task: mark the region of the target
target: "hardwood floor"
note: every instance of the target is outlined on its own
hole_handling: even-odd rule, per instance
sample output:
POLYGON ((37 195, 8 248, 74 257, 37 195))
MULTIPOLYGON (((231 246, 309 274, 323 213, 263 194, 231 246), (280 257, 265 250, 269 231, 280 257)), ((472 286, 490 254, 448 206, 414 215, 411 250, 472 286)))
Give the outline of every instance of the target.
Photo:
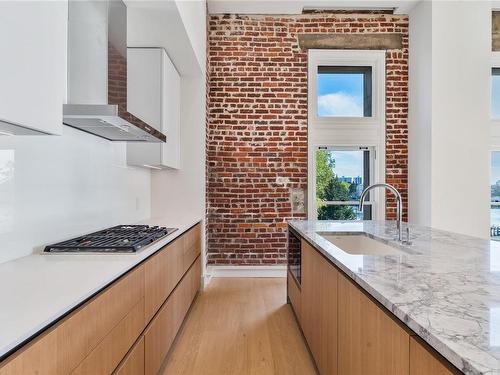
POLYGON ((196 375, 201 374, 213 375, 235 374, 240 375, 295 374, 300 375, 317 374, 290 307, 286 302, 286 278, 214 278, 195 302, 191 312, 164 366, 162 375, 196 375))

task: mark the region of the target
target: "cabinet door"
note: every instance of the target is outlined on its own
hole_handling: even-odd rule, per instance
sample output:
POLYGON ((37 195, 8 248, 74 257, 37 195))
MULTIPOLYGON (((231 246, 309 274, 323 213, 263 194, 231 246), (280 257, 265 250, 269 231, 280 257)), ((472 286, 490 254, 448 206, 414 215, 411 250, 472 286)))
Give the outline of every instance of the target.
MULTIPOLYGON (((338 271, 312 247, 306 241, 302 240, 301 301, 301 325, 308 344, 321 375, 337 374, 337 295, 338 271)), ((348 373, 339 372, 343 375, 348 373)))
POLYGON ((180 76, 167 54, 163 50, 163 80, 162 111, 162 131, 167 137, 166 142, 161 145, 162 149, 162 165, 172 168, 179 169, 180 167, 180 114, 181 92, 181 83, 180 76))
POLYGON ((183 261, 183 237, 185 233, 182 237, 178 238, 161 250, 146 262, 144 266, 145 270, 145 311, 146 321, 150 320, 167 298, 181 278, 184 272, 183 261))
POLYGON ((375 375, 404 375, 409 373, 409 334, 362 292, 345 276, 339 273, 338 316, 339 337, 338 348, 339 374, 348 375, 370 374, 375 375))
POLYGON ((144 336, 140 336, 142 337, 139 339, 120 365, 114 372, 115 375, 144 375, 145 368, 144 347, 144 336))
POLYGON ((293 308, 293 310, 296 316, 298 321, 301 322, 301 291, 298 286, 295 280, 290 272, 287 272, 287 289, 288 297, 293 308))
POLYGON ((67 31, 68 5, 67 1, 0 1, 0 50, 2 54, 0 74, 0 121, 12 123, 50 134, 62 134, 62 107, 65 100, 66 91, 67 31))
POLYGON ((436 354, 434 354, 432 349, 427 347, 420 339, 411 336, 410 341, 410 375, 457 375, 461 373, 458 370, 454 368, 443 359, 436 354))
POLYGON ((199 288, 200 282, 200 274, 201 270, 200 257, 198 257, 197 261, 194 263, 154 318, 148 327, 145 332, 145 374, 150 375, 157 374, 174 340, 188 310, 199 288))

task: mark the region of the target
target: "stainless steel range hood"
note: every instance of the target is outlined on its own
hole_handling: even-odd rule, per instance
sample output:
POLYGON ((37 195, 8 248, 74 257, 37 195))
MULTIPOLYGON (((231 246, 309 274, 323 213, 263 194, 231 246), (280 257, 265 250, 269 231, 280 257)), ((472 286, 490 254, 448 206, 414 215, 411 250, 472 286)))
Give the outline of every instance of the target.
POLYGON ((68 77, 68 104, 63 105, 63 120, 64 124, 112 141, 151 142, 165 142, 166 138, 164 134, 127 111, 127 9, 122 0, 96 0, 92 1, 80 0, 69 0, 68 77))

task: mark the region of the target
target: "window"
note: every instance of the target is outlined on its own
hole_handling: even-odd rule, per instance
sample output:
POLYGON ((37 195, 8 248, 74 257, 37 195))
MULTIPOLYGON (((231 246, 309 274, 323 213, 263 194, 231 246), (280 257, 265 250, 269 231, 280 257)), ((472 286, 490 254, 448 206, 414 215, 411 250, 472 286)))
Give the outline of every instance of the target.
POLYGON ((367 147, 329 147, 319 146, 316 151, 316 218, 320 220, 368 220, 372 218, 372 203, 367 195, 366 204, 362 212, 358 210, 360 196, 364 188, 371 184, 371 173, 374 163, 374 150, 367 147))
POLYGON ((500 151, 493 151, 491 154, 491 165, 490 182, 491 186, 490 213, 490 234, 492 239, 496 240, 500 240, 500 151))
POLYGON ((318 66, 317 77, 317 113, 319 117, 372 117, 372 66, 318 66))
POLYGON ((492 68, 491 94, 491 117, 494 119, 500 119, 500 68, 494 67, 496 68, 492 68))
POLYGON ((308 219, 342 220, 381 219, 385 216, 385 193, 381 188, 370 192, 363 212, 358 212, 359 198, 363 188, 374 182, 385 182, 385 51, 343 50, 320 50, 308 49, 308 219))

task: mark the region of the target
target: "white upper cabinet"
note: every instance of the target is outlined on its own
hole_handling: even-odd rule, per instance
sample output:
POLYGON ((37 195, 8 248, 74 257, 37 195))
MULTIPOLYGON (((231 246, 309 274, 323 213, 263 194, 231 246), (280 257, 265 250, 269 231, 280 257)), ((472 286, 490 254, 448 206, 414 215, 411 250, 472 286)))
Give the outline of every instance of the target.
POLYGON ((66 97, 67 59, 67 31, 68 5, 67 1, 0 1, 0 132, 6 134, 62 134, 62 107, 66 97))
POLYGON ((127 103, 129 112, 138 117, 166 135, 166 142, 157 144, 151 143, 128 143, 127 148, 127 161, 129 165, 157 168, 180 168, 180 76, 163 48, 128 48, 127 63, 128 76, 127 103))

